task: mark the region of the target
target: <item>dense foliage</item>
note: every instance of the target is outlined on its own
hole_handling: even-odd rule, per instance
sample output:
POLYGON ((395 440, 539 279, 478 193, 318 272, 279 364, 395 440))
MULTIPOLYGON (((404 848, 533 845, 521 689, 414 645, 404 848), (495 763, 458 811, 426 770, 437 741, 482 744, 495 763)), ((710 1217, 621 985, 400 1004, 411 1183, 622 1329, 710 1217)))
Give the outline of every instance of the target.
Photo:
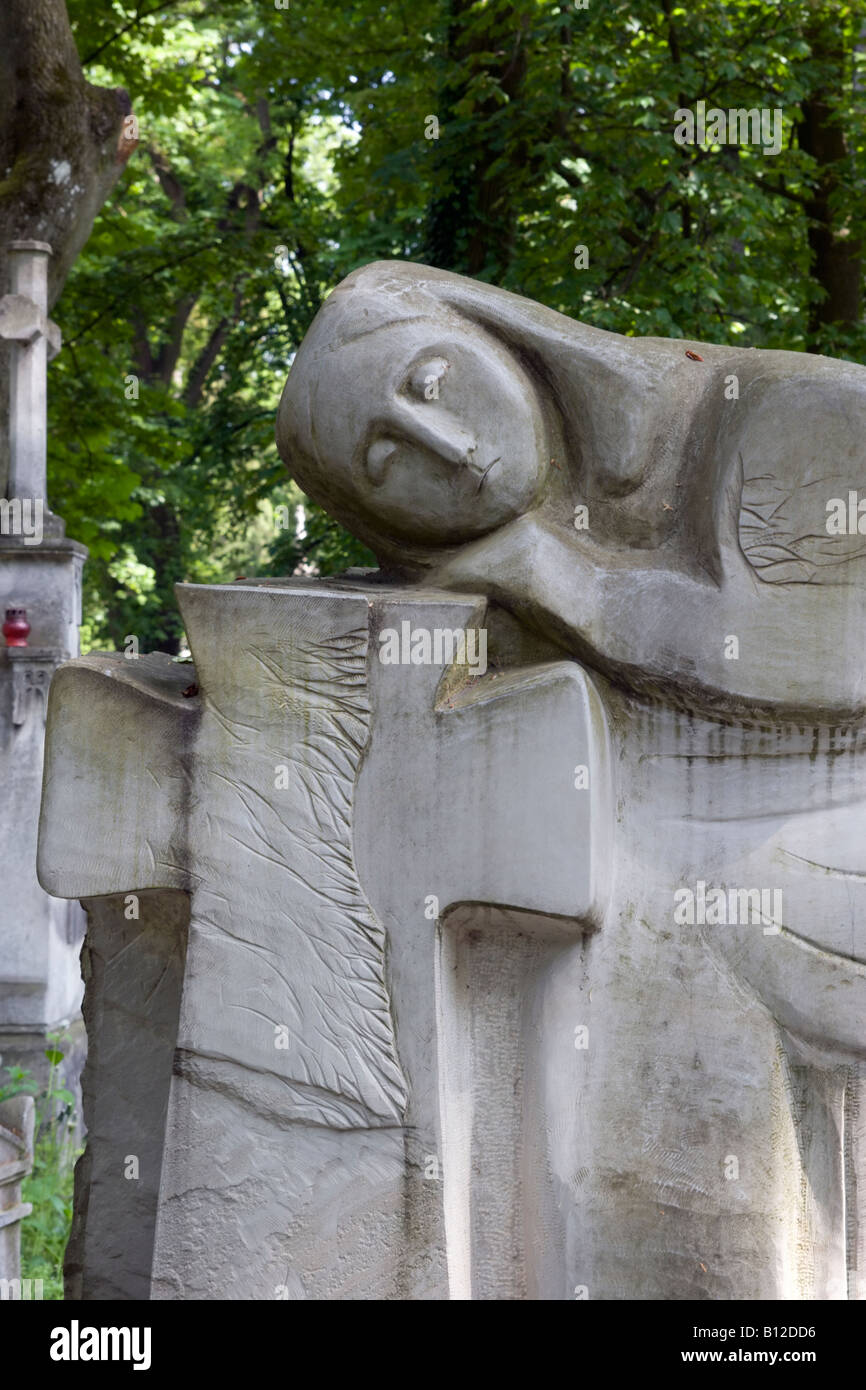
POLYGON ((830 352, 866 362, 861 306, 864 155, 864 7, 835 0, 592 0, 555 4, 532 0, 414 0, 414 4, 280 0, 68 0, 76 41, 90 81, 127 88, 139 123, 140 144, 100 217, 55 312, 67 344, 51 368, 50 494, 71 535, 88 544, 85 641, 114 647, 135 632, 143 649, 177 650, 182 637, 171 590, 178 579, 217 580, 313 565, 326 572, 368 559, 364 549, 303 499, 287 478, 273 446, 273 413, 292 355, 325 293, 352 268, 383 256, 423 261, 487 279, 614 331, 830 352), (781 110, 783 141, 778 155, 746 144, 677 144, 675 112, 703 100, 711 107, 781 110))

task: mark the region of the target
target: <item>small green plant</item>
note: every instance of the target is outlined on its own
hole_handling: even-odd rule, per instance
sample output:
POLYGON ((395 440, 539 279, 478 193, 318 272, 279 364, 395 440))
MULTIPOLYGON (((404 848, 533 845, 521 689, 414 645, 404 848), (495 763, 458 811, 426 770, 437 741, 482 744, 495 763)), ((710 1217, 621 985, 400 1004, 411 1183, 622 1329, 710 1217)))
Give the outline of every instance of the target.
POLYGON ((80 1149, 75 1148, 75 1096, 66 1086, 59 1070, 65 1054, 58 1045, 64 1041, 61 1034, 51 1034, 45 1054, 50 1067, 46 1086, 42 1088, 29 1070, 17 1066, 3 1067, 8 1079, 0 1085, 0 1101, 19 1094, 33 1094, 36 1106, 36 1122, 33 1171, 23 1184, 22 1199, 32 1204, 33 1211, 21 1224, 21 1256, 22 1278, 42 1281, 44 1299, 63 1299, 62 1265, 72 1217, 73 1168, 80 1149))

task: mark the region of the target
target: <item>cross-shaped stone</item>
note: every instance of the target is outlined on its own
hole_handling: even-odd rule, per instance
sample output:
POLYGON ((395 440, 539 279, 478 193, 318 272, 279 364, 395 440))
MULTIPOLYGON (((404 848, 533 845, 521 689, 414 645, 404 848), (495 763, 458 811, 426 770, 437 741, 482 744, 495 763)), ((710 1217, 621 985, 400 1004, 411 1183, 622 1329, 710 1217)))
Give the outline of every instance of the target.
POLYGON ((34 239, 11 242, 9 260, 12 292, 0 298, 0 336, 12 343, 10 379, 10 467, 9 498, 44 499, 46 494, 47 364, 61 349, 60 329, 47 317, 47 271, 52 249, 49 244, 34 239))
MULTIPOLYGON (((544 1297, 528 1230, 543 1229, 550 1197, 532 1072, 541 1068, 542 997, 556 962, 602 922, 611 859, 606 727, 593 686, 576 662, 538 661, 475 674, 452 660, 461 636, 486 624, 484 600, 357 579, 180 588, 179 599, 196 668, 159 657, 88 656, 62 667, 51 686, 39 874, 49 893, 90 900, 91 926, 84 957, 91 1050, 85 1086, 90 1153, 79 1177, 71 1288, 87 1297, 544 1297), (392 633, 409 663, 384 661, 392 633)), ((491 628, 491 656, 504 647, 491 628)))

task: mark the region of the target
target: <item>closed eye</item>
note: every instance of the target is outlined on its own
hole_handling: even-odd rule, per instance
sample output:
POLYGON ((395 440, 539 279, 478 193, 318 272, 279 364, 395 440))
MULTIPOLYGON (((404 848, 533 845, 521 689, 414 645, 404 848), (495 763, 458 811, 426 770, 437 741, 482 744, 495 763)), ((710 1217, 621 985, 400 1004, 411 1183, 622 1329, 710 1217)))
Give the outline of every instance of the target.
POLYGON ((434 357, 415 364, 410 373, 406 383, 407 390, 418 400, 434 400, 439 398, 441 387, 450 366, 448 360, 441 357, 434 357))

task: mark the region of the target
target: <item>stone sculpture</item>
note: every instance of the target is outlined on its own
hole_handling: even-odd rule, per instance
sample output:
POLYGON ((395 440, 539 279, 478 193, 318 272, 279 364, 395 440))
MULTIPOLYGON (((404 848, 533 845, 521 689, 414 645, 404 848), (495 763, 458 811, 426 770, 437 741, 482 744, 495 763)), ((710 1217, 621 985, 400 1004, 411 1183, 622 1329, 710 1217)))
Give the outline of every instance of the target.
POLYGON ((384 566, 444 587, 487 593, 566 649, 633 688, 731 710, 818 715, 824 720, 861 719, 866 709, 866 667, 839 654, 863 649, 866 615, 857 587, 866 581, 866 531, 829 536, 825 500, 845 496, 866 475, 866 445, 862 425, 866 374, 861 366, 798 353, 745 350, 660 339, 631 339, 597 330, 509 293, 441 271, 391 262, 374 264, 349 277, 329 296, 296 358, 280 407, 278 436, 283 454, 305 489, 370 544, 384 566), (739 659, 725 657, 726 636, 740 633, 739 659), (814 660, 790 659, 805 641, 814 660), (588 528, 574 510, 588 508, 588 528))
POLYGON ((79 1173, 69 1287, 85 1297, 607 1299, 863 1298, 865 947, 861 938, 864 716, 860 540, 825 526, 864 474, 861 417, 866 369, 825 359, 607 335, 498 290, 424 267, 387 262, 356 272, 330 295, 296 356, 279 409, 278 444, 300 484, 374 548, 383 569, 323 581, 273 580, 178 589, 196 672, 159 657, 90 656, 64 666, 51 687, 40 851, 40 881, 53 894, 87 899, 88 1155, 79 1173))

